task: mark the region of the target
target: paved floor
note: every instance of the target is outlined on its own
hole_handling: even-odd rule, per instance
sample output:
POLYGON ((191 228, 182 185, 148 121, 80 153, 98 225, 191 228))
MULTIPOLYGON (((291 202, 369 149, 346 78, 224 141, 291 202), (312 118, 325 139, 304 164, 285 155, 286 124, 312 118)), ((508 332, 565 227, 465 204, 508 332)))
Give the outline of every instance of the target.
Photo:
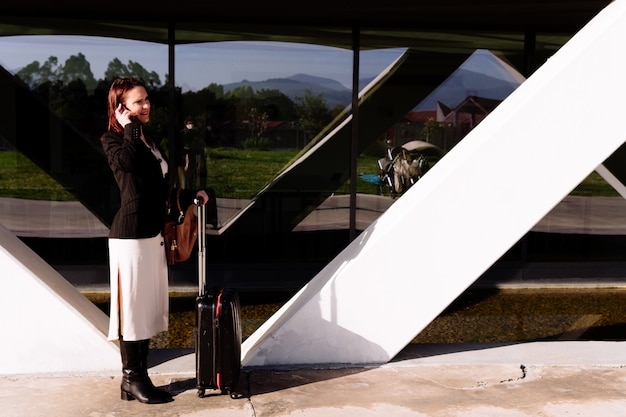
MULTIPOLYGON (((0 197, 0 223, 19 236, 50 237, 104 237, 108 235, 108 229, 91 213, 78 202, 61 202, 39 201, 0 197)), ((604 234, 626 234, 626 200, 620 197, 587 197, 567 196, 533 228, 533 231, 560 233, 604 234)), ((326 200, 297 225, 296 231, 348 229, 349 221, 349 195, 333 195, 326 200)), ((395 200, 385 196, 360 194, 357 201, 357 225, 360 230, 364 229, 380 216, 395 200)), ((222 226, 250 201, 246 200, 217 198, 218 215, 222 226)))
POLYGON ((250 416, 332 417, 406 416, 479 417, 626 416, 626 342, 533 342, 497 346, 483 345, 418 345, 405 349, 393 362, 379 366, 363 367, 324 367, 257 369, 244 369, 239 387, 242 398, 236 399, 210 392, 208 396, 200 399, 195 388, 194 355, 187 351, 167 350, 151 352, 151 360, 156 362, 150 371, 154 382, 175 394, 175 401, 169 404, 151 405, 121 401, 119 397, 120 376, 88 375, 25 376, 0 378, 0 415, 4 417, 124 416, 221 417, 250 416))
MULTIPOLYGON (((626 342, 551 341, 498 345, 410 345, 391 363, 378 366, 325 366, 298 368, 244 369, 238 390, 243 395, 239 400, 216 394, 199 399, 195 387, 195 358, 192 352, 171 349, 152 352, 150 372, 155 383, 175 394, 175 402, 159 405, 149 405, 119 400, 120 375, 25 375, 0 377, 0 417, 53 417, 160 416, 185 417, 286 416, 299 417, 438 416, 447 417, 626 416, 626 342)), ((558 208, 574 218, 580 210, 595 213, 615 211, 614 200, 606 200, 610 207, 590 206, 586 200, 579 200, 558 208)), ((587 233, 602 229, 606 217, 602 215, 584 227, 587 233)), ((549 229, 564 227, 548 216, 542 224, 549 229)), ((626 221, 618 216, 609 227, 620 229, 626 221)), ((14 229, 21 230, 17 217, 8 216, 14 229)), ((99 224, 95 223, 90 233, 104 233, 99 224)), ((1 207, 12 202, 0 199, 1 207)), ((34 205, 24 209, 37 210, 34 205)), ((32 229, 28 233, 42 233, 32 229)))

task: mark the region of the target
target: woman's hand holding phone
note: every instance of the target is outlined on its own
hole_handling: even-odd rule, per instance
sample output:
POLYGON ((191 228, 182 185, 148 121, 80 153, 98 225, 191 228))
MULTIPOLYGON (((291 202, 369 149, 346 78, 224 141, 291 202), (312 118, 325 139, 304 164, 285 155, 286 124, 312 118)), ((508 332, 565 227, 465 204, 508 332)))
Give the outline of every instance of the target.
POLYGON ((117 120, 120 124, 123 127, 132 122, 131 118, 132 116, 132 112, 126 108, 123 104, 119 103, 117 108, 115 112, 115 115, 117 120))

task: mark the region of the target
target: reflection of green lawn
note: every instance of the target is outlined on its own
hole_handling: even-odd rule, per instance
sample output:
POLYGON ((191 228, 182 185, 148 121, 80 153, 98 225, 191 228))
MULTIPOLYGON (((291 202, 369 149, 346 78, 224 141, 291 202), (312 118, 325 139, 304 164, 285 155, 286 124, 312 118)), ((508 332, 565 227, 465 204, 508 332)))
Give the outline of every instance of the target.
POLYGON ((593 171, 585 180, 570 193, 571 195, 582 196, 606 196, 617 197, 619 195, 615 189, 606 182, 597 172, 593 171))
MULTIPOLYGON (((217 195, 226 198, 252 198, 292 161, 297 154, 298 150, 280 150, 264 151, 244 149, 222 148, 208 150, 207 165, 207 184, 215 189, 217 195)), ((357 167, 358 173, 378 174, 377 156, 361 156, 358 161, 357 167)), ((378 186, 359 181, 357 188, 360 193, 378 193, 378 186)), ((349 185, 346 184, 339 189, 340 193, 349 192, 349 185)), ((320 167, 321 171, 325 167, 320 167)))
POLYGON ((52 178, 21 153, 14 151, 2 151, 0 154, 0 196, 7 197, 41 200, 60 201, 68 201, 75 200, 74 196, 68 192, 52 178))
MULTIPOLYGON (((248 199, 253 197, 293 160, 299 151, 293 149, 265 151, 248 149, 212 148, 207 151, 207 186, 214 188, 218 197, 248 199)), ((30 199, 61 201, 71 201, 75 198, 53 179, 20 153, 13 151, 0 152, 0 196, 30 199)), ((585 196, 619 196, 597 173, 592 172, 571 194, 585 196)), ((378 174, 377 162, 378 156, 361 155, 357 162, 357 174, 378 174)), ((379 187, 358 179, 357 192, 367 194, 379 194, 379 187)), ((335 192, 344 194, 349 193, 349 181, 335 192)))
MULTIPOLYGON (((207 150, 207 186, 214 188, 218 197, 227 198, 252 198, 278 174, 296 155, 298 151, 294 149, 266 151, 228 148, 216 148, 207 150)), ((0 152, 0 196, 30 199, 60 201, 71 201, 75 198, 53 179, 20 153, 13 151, 0 152)), ((373 174, 378 172, 376 156, 364 156, 359 158, 358 172, 373 174)), ((378 193, 378 187, 359 180, 358 193, 378 193)), ((349 192, 349 186, 345 184, 339 192, 349 192)))

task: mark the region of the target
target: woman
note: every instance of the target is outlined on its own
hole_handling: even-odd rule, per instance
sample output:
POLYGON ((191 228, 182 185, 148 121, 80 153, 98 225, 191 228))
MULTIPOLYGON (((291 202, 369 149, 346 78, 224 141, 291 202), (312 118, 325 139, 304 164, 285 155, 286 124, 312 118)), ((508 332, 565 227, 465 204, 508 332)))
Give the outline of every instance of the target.
MULTIPOLYGON (((119 340, 123 372, 121 387, 121 399, 126 400, 136 399, 144 403, 162 403, 172 401, 172 397, 169 393, 154 387, 147 373, 147 360, 150 338, 168 329, 168 274, 162 229, 164 224, 169 185, 167 161, 154 142, 144 135, 142 127, 149 121, 150 103, 145 86, 138 80, 131 78, 124 78, 113 81, 108 98, 108 130, 101 138, 103 148, 120 191, 121 205, 113 220, 109 235, 109 254, 111 285, 111 310, 108 340, 119 340)), ((202 190, 195 194, 205 202, 209 199, 206 192, 202 190)))

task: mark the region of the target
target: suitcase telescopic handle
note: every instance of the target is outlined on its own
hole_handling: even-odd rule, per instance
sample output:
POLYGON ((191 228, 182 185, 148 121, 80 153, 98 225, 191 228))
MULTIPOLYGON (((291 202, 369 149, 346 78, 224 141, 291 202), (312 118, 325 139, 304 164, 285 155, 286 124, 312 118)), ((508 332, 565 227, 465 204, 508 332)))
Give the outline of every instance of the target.
POLYGON ((193 200, 196 207, 197 223, 198 231, 197 235, 198 251, 198 271, 199 295, 203 295, 205 293, 206 279, 206 206, 202 204, 204 200, 200 197, 193 200))

